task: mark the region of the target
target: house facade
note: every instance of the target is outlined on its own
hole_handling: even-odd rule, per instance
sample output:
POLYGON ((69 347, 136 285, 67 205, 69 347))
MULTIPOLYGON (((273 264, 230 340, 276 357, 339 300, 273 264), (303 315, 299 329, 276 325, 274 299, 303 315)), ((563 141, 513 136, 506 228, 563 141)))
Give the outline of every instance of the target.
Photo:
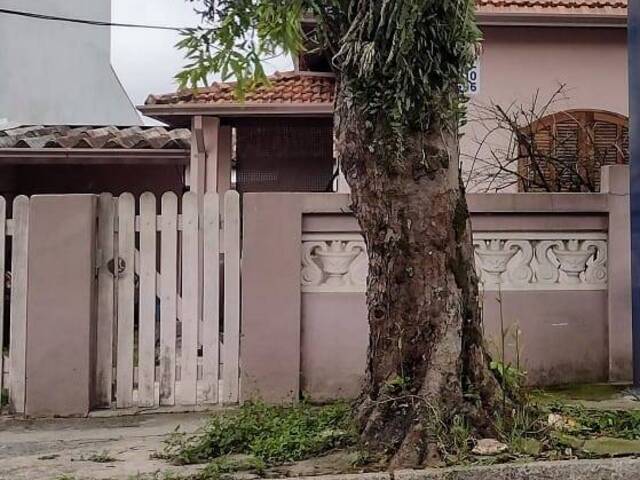
POLYGON ((169 191, 181 194, 185 189, 185 171, 189 158, 190 130, 143 126, 141 116, 128 97, 111 64, 111 30, 109 26, 65 21, 67 19, 108 23, 111 19, 111 0, 76 0, 24 1, 0 0, 0 8, 8 11, 0 13, 0 72, 0 194, 10 201, 17 195, 60 194, 90 194, 130 192, 139 195, 146 191, 158 194, 169 191))
MULTIPOLYGON (((483 33, 482 52, 474 70, 467 125, 461 143, 461 157, 471 191, 513 191, 524 190, 514 174, 498 187, 489 179, 486 166, 495 158, 507 162, 516 152, 504 132, 492 133, 497 119, 487 119, 485 110, 496 104, 507 111, 534 109, 538 120, 545 116, 556 125, 553 115, 568 111, 592 118, 594 113, 618 117, 614 124, 607 119, 585 123, 569 118, 569 132, 555 138, 557 145, 546 145, 549 156, 555 158, 555 151, 562 146, 576 157, 578 137, 579 126, 595 132, 595 143, 604 158, 595 167, 624 162, 627 158, 613 153, 627 148, 625 125, 628 114, 626 42, 626 1, 591 1, 557 0, 523 1, 479 0, 477 8, 478 20, 483 33)), ((243 104, 234 102, 232 85, 216 84, 210 88, 165 95, 151 95, 141 110, 145 114, 176 126, 190 125, 194 116, 213 117, 233 129, 238 118, 265 119, 273 126, 275 119, 294 119, 297 126, 312 118, 332 118, 333 80, 326 63, 313 56, 303 56, 295 62, 296 71, 278 74, 272 78, 270 86, 264 86, 249 94, 243 104)), ((316 149, 309 144, 307 151, 299 152, 306 160, 289 162, 301 168, 310 168, 309 177, 317 175, 318 162, 324 162, 326 175, 326 160, 313 159, 316 149)), ((259 173, 265 178, 275 178, 276 173, 263 164, 259 173)), ((238 158, 237 166, 240 170, 259 160, 238 158)), ((291 147, 280 141, 281 150, 295 156, 291 147)), ((337 182, 337 191, 349 191, 346 182, 337 182)), ((288 190, 272 185, 263 189, 288 190)), ((325 191, 324 184, 312 191, 325 191)), ((331 136, 329 128, 322 135, 331 136)), ((577 190, 568 184, 566 190, 577 190)), ((568 169, 583 169, 569 165, 568 169)))
MULTIPOLYGON (((504 129, 494 134, 487 133, 496 126, 495 115, 487 121, 487 107, 497 105, 516 116, 517 110, 536 110, 535 114, 521 115, 517 117, 526 131, 526 121, 549 119, 552 124, 566 124, 564 131, 547 132, 554 138, 552 142, 539 141, 537 146, 555 159, 566 154, 567 174, 578 172, 587 165, 570 165, 580 154, 578 129, 595 136, 590 144, 597 152, 591 155, 599 166, 624 162, 626 158, 617 158, 616 151, 629 149, 625 130, 628 114, 628 98, 626 30, 626 1, 578 1, 568 0, 513 2, 480 0, 478 15, 484 38, 479 64, 479 82, 477 93, 471 96, 468 125, 461 146, 465 170, 469 172, 474 164, 505 163, 518 154, 516 145, 509 149, 504 129), (595 113, 604 115, 602 120, 592 120, 595 113), (565 117, 561 112, 573 112, 565 117)), ((476 175, 470 185, 471 189, 483 191, 523 191, 522 182, 493 182, 489 175, 476 175)), ((566 190, 585 190, 565 185, 566 190)), ((517 165, 506 169, 518 173, 517 165)))
MULTIPOLYGON (((482 278, 486 332, 490 343, 508 333, 511 359, 520 357, 532 383, 542 384, 629 379, 631 372, 628 203, 627 154, 626 1, 535 0, 531 1, 479 0, 477 11, 484 38, 480 58, 473 74, 468 118, 461 144, 462 169, 468 178, 477 267, 482 278), (496 105, 509 112, 527 111, 536 102, 535 114, 522 116, 530 122, 518 125, 518 133, 547 141, 537 151, 521 155, 522 145, 513 143, 513 132, 484 139, 497 123, 495 118, 481 120, 486 109, 496 105), (523 194, 523 178, 530 180, 527 161, 544 154, 561 166, 545 170, 542 177, 559 184, 558 193, 523 194), (516 154, 514 173, 499 189, 488 180, 471 182, 474 165, 502 160, 516 154), (577 174, 592 176, 593 192, 573 183, 577 174), (569 259, 579 259, 571 272, 569 259), (590 350, 588 362, 582 352, 590 350)), ((310 137, 306 128, 316 122, 330 122, 333 112, 333 78, 321 58, 304 56, 296 60, 296 71, 277 74, 239 103, 233 100, 233 84, 215 84, 209 88, 150 96, 140 111, 174 126, 192 126, 191 188, 203 195, 224 185, 229 189, 232 166, 240 173, 236 185, 243 194, 242 382, 245 398, 256 396, 278 400, 295 398, 300 390, 316 399, 356 395, 365 363, 367 343, 365 292, 366 257, 358 226, 348 212, 348 192, 345 182, 312 182, 319 175, 330 175, 328 155, 316 147, 318 140, 290 144, 310 137), (333 252, 353 261, 338 273, 323 262, 333 252), (296 164, 298 185, 287 184, 285 165, 296 164), (286 162, 268 165, 262 158, 274 154, 286 156, 286 162), (256 129, 249 138, 242 131, 248 125, 256 129), (242 146, 243 137, 251 139, 251 148, 242 146)), ((329 126, 314 131, 330 142, 329 126)), ((340 175, 335 164, 332 176, 340 175)))
MULTIPOLYGON (((3 13, 0 17, 0 43, 3 47, 0 52, 0 124, 9 122, 13 125, 118 125, 126 126, 141 125, 142 121, 119 81, 111 65, 111 39, 110 28, 55 20, 38 19, 3 13)), ((0 8, 57 17, 82 19, 109 22, 111 18, 111 0, 50 0, 45 2, 36 0, 1 0, 0 8)))
MULTIPOLYGON (((8 347, 8 358, 0 357, 0 385, 8 385, 10 410, 25 415, 84 415, 96 409, 190 408, 260 399, 276 403, 296 401, 302 397, 320 401, 357 396, 365 369, 369 335, 366 303, 367 251, 334 155, 332 127, 335 81, 322 57, 305 55, 295 60, 295 71, 277 74, 237 103, 231 83, 149 97, 141 112, 169 124, 169 129, 32 127, 0 135, 0 165, 39 163, 52 173, 58 164, 69 164, 62 178, 87 161, 84 182, 99 181, 81 192, 111 191, 101 195, 17 196, 11 205, 0 195, 0 260, 0 273, 10 273, 4 320, 10 331, 0 343, 8 347), (150 168, 165 172, 180 184, 174 189, 145 174, 150 168), (46 397, 51 385, 67 385, 54 400, 46 397), (158 182, 156 191, 145 182, 158 182)), ((465 174, 482 160, 523 151, 524 145, 512 143, 513 135, 481 140, 495 119, 474 124, 491 105, 524 112, 532 97, 549 98, 565 83, 563 95, 516 128, 521 137, 539 140, 540 149, 516 157, 515 180, 504 189, 478 182, 468 197, 487 344, 495 357, 527 370, 529 382, 539 385, 586 382, 627 381, 631 376, 631 331, 629 182, 626 147, 627 110, 625 44, 626 3, 614 0, 478 0, 478 17, 485 36, 482 54, 471 78, 469 119, 461 145, 465 174), (566 179, 562 164, 575 165, 561 191, 520 192, 524 180, 537 181, 529 172, 532 159, 545 155, 559 162, 541 173, 550 182, 566 179), (573 189, 573 174, 597 175, 595 191, 573 189), (604 152, 597 164, 581 164, 590 149, 604 152)), ((28 193, 55 193, 35 189, 33 175, 22 171, 15 183, 32 187, 28 193)), ((53 174, 40 177, 45 189, 53 174)))
POLYGON ((19 195, 68 194, 97 194, 108 192, 118 195, 126 191, 138 196, 147 191, 159 195, 169 191, 180 194, 186 190, 184 173, 189 161, 190 135, 189 129, 168 129, 160 126, 152 127, 133 126, 125 127, 108 126, 100 127, 60 125, 49 126, 33 125, 0 129, 0 195, 9 201, 19 195))

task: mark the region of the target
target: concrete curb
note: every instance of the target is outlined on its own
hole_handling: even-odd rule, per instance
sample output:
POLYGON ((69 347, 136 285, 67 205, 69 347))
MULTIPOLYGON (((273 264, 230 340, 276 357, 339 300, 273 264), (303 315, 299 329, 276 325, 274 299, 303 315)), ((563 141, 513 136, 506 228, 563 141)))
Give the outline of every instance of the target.
POLYGON ((278 480, 393 480, 391 474, 387 472, 371 472, 367 473, 345 474, 337 474, 314 476, 292 477, 281 479, 278 480))
POLYGON ((521 464, 507 464, 479 467, 457 467, 442 469, 410 470, 397 471, 393 473, 393 480, 640 480, 640 458, 622 458, 616 459, 578 460, 564 461, 550 461, 521 464))
POLYGON ((640 480, 640 458, 621 458, 619 459, 606 459, 538 462, 522 464, 505 464, 489 466, 457 467, 438 469, 410 470, 399 470, 391 473, 387 472, 352 474, 343 474, 306 477, 288 478, 283 480, 640 480))

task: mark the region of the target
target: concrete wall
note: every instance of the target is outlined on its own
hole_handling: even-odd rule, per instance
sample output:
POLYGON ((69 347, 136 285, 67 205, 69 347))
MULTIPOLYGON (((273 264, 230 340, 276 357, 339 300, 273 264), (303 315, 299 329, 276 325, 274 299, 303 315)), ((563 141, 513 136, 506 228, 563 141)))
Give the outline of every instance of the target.
MULTIPOLYGON (((494 352, 501 341, 501 321, 506 326, 506 356, 515 362, 516 328, 521 331, 518 342, 522 366, 528 373, 528 382, 540 385, 629 379, 631 362, 630 333, 630 288, 628 232, 628 168, 620 165, 604 169, 602 194, 470 194, 468 199, 473 218, 475 247, 502 250, 510 259, 500 275, 500 290, 494 282, 491 267, 476 256, 484 290, 483 298, 486 339, 494 352), (561 259, 563 250, 583 250, 589 258, 576 276, 561 259)), ((368 337, 365 296, 366 258, 356 221, 348 211, 349 196, 332 194, 248 194, 244 195, 243 326, 241 349, 243 376, 252 380, 242 384, 243 398, 259 396, 272 402, 297 399, 296 383, 301 393, 315 400, 354 397, 358 392, 365 368, 368 337), (316 252, 336 241, 342 252, 353 252, 353 259, 347 270, 331 277, 316 252), (291 257, 298 257, 297 274, 292 271, 291 257), (270 373, 263 379, 261 371, 270 373)))
MULTIPOLYGON (((471 194, 467 197, 474 227, 477 267, 482 283, 486 340, 495 354, 505 331, 506 356, 513 361, 518 358, 531 383, 540 385, 629 379, 631 371, 631 328, 628 166, 614 166, 603 170, 603 194, 471 194)), ((349 210, 349 195, 316 193, 251 193, 243 196, 242 311, 240 348, 241 376, 240 401, 258 398, 273 402, 291 402, 303 395, 317 401, 356 396, 365 372, 368 338, 365 298, 367 258, 358 225, 349 210)), ((95 197, 90 195, 44 196, 32 198, 29 224, 26 329, 26 415, 84 415, 92 405, 91 371, 95 352, 94 325, 95 197), (52 384, 57 386, 55 395, 46 395, 52 384)))
MULTIPOLYGON (((584 292, 578 291, 536 291, 534 295, 530 292, 502 292, 502 315, 506 333, 506 359, 514 365, 519 361, 527 374, 527 381, 534 385, 604 382, 608 381, 608 350, 607 291, 584 292), (520 344, 516 347, 515 328, 520 330, 520 344), (515 357, 518 348, 520 352, 519 359, 515 357)), ((501 327, 499 298, 496 291, 484 294, 483 308, 485 336, 494 358, 500 358, 501 327)))
MULTIPOLYGON (((0 125, 3 119, 20 124, 141 125, 140 117, 125 92, 111 66, 110 51, 110 28, 64 22, 33 19, 3 14, 0 18, 0 89, 0 125)), ((105 21, 111 20, 111 0, 0 0, 1 8, 65 17, 105 21)))
POLYGON ((303 293, 301 301, 301 392, 316 401, 323 401, 338 398, 355 398, 361 391, 362 374, 365 370, 368 338, 362 334, 368 332, 366 301, 364 293, 337 293, 333 294, 315 293, 303 293))

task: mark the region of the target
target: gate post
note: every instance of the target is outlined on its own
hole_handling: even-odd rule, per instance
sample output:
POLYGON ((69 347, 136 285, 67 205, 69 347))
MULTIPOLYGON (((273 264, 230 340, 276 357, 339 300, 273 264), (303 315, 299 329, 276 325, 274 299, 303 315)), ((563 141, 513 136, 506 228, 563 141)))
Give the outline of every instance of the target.
POLYGON ((301 330, 300 278, 301 250, 301 195, 281 193, 250 193, 243 196, 242 304, 241 365, 241 379, 240 398, 242 402, 257 399, 270 403, 286 403, 297 401, 300 392, 301 330))
POLYGON ((93 373, 95 362, 95 305, 96 195, 43 195, 32 197, 30 204, 28 251, 26 377, 25 415, 31 417, 56 416, 82 416, 88 414, 93 402, 93 373))
POLYGON ((632 361, 632 324, 631 255, 631 246, 629 204, 629 167, 624 165, 612 165, 601 168, 601 192, 608 195, 609 218, 608 235, 608 303, 609 351, 609 380, 614 382, 631 380, 633 376, 632 361))

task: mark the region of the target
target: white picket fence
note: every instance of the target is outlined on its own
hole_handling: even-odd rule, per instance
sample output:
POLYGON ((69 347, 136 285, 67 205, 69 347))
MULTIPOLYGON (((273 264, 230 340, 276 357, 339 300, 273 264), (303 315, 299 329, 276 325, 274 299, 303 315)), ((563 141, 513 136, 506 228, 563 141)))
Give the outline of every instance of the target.
POLYGON ((136 199, 128 192, 116 198, 109 194, 100 195, 98 203, 98 289, 96 377, 96 399, 99 406, 120 408, 170 406, 187 406, 237 402, 239 385, 240 290, 240 210, 238 192, 230 191, 225 194, 221 213, 219 195, 208 193, 199 209, 197 195, 187 191, 180 200, 173 192, 165 193, 161 199, 161 209, 157 211, 157 198, 146 192, 139 199, 136 211, 136 199))
MULTIPOLYGON (((240 209, 238 192, 226 192, 222 203, 217 193, 208 193, 200 201, 195 193, 187 192, 180 200, 173 192, 165 193, 160 200, 147 192, 138 199, 127 193, 116 198, 109 194, 100 195, 98 201, 96 266, 97 270, 97 311, 95 396, 98 407, 115 408, 173 406, 187 407, 210 404, 238 402, 239 387, 240 289, 240 209)), ((17 414, 24 413, 26 380, 28 233, 30 198, 18 195, 12 203, 12 218, 7 218, 7 201, 0 196, 0 367, 0 392, 8 397, 10 411, 17 414)))
POLYGON ((0 286, 1 299, 0 304, 0 392, 8 397, 10 409, 18 414, 24 412, 25 399, 26 325, 27 256, 29 209, 29 197, 19 196, 13 200, 12 211, 13 219, 7 218, 7 203, 4 197, 0 197, 0 286), (6 260, 9 250, 11 254, 11 259, 8 266, 6 260), (5 338, 5 331, 9 331, 9 339, 5 338), (10 307, 7 313, 5 306, 10 307), (5 322, 9 322, 8 329, 5 322))

